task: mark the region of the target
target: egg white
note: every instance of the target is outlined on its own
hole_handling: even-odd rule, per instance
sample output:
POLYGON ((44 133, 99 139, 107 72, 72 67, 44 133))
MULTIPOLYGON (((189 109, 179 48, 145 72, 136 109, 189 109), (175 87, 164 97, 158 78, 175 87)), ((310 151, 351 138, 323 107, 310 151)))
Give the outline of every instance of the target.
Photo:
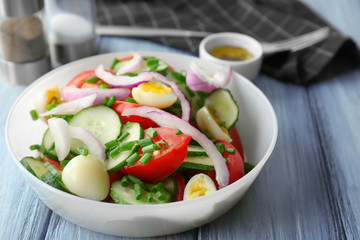
POLYGON ((216 187, 213 181, 208 175, 202 173, 194 175, 191 179, 190 179, 186 185, 184 192, 184 200, 187 200, 206 195, 211 193, 217 191, 216 187))
MULTIPOLYGON (((139 86, 132 89, 132 95, 134 99, 135 99, 137 103, 142 105, 147 106, 159 108, 161 109, 169 107, 175 103, 177 99, 177 98, 176 94, 172 91, 169 93, 156 93, 143 90, 140 85, 139 86)), ((158 83, 164 86, 164 88, 168 88, 168 87, 160 83, 158 83)))

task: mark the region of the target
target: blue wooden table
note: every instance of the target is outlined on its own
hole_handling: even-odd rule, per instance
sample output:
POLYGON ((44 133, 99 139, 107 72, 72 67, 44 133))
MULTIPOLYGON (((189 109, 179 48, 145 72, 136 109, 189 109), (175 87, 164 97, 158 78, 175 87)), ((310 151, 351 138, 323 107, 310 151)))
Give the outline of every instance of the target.
MULTIPOLYGON (((278 118, 279 134, 277 145, 271 157, 258 178, 241 201, 228 213, 216 220, 202 227, 183 233, 166 237, 163 239, 320 239, 360 239, 360 98, 360 70, 358 69, 307 87, 282 83, 261 74, 254 82, 266 95, 272 103, 278 118)), ((28 185, 12 161, 6 147, 4 132, 7 114, 16 97, 26 88, 19 86, 12 86, 1 80, 0 94, 0 239, 118 239, 117 237, 101 234, 84 229, 67 221, 55 214, 44 205, 28 185)), ((335 0, 304 0, 343 32, 351 37, 360 45, 360 1, 356 0, 339 1, 335 0)), ((134 50, 172 52, 180 51, 149 42, 140 40, 108 37, 99 40, 99 53, 134 50)))

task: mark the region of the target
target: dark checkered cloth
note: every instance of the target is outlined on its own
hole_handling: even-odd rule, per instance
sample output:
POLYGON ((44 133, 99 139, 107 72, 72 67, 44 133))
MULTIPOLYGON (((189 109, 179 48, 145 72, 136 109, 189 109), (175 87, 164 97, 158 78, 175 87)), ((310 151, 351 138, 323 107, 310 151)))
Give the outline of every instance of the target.
MULTIPOLYGON (((259 40, 269 42, 291 38, 314 30, 329 24, 321 18, 302 2, 286 0, 211 0, 207 1, 201 0, 155 0, 151 1, 141 0, 118 1, 110 0, 97 0, 97 17, 99 24, 110 25, 146 26, 215 32, 239 32, 250 35, 259 40)), ((303 84, 310 83, 320 79, 326 69, 335 70, 330 64, 336 60, 347 61, 351 64, 357 62, 357 48, 353 41, 332 27, 331 36, 323 42, 296 53, 288 53, 276 54, 265 59, 263 65, 262 72, 276 79, 288 82, 303 84)), ((148 39, 176 48, 186 50, 197 56, 200 38, 175 37, 159 37, 148 39)))

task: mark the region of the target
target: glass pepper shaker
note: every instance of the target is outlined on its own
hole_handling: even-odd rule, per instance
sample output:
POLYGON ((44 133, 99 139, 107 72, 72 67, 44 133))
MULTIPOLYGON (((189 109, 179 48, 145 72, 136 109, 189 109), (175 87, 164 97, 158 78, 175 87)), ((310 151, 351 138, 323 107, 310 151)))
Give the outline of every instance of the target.
POLYGON ((43 9, 44 3, 40 0, 0 0, 0 7, 0 67, 3 80, 12 84, 28 85, 47 72, 51 70, 51 67, 47 42, 43 24, 43 9))

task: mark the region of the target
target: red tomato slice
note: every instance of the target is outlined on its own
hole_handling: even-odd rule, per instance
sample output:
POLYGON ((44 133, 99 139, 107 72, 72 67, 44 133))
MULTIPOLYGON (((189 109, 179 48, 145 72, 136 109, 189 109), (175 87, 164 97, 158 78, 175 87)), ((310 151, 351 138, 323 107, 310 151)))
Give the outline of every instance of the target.
POLYGON ((78 88, 82 88, 82 87, 86 82, 85 80, 91 77, 95 76, 95 74, 94 70, 90 70, 88 71, 84 71, 75 76, 66 86, 74 86, 78 88))
POLYGON ((61 167, 60 162, 46 157, 44 156, 43 155, 42 160, 43 162, 47 162, 51 164, 55 169, 61 173, 62 173, 62 171, 61 167))
POLYGON ((191 138, 192 137, 184 134, 176 135, 177 130, 163 127, 155 128, 157 132, 157 136, 152 140, 154 144, 159 141, 163 141, 167 143, 167 148, 163 149, 159 149, 159 151, 146 165, 142 165, 139 161, 136 162, 130 166, 127 165, 119 170, 126 175, 131 174, 146 182, 157 182, 172 174, 181 164, 185 158, 187 153, 187 147, 191 138))
POLYGON ((172 175, 172 176, 175 181, 177 190, 173 200, 174 202, 177 201, 182 201, 183 199, 184 192, 185 188, 185 180, 183 176, 179 173, 178 172, 174 172, 172 175))
POLYGON ((224 150, 223 157, 227 159, 226 163, 229 171, 229 184, 233 183, 239 179, 244 176, 244 161, 242 156, 241 156, 239 151, 231 144, 225 141, 217 141, 225 144, 225 150, 226 148, 230 148, 235 149, 235 153, 229 153, 225 151, 224 150))
POLYGON ((112 107, 113 110, 119 115, 122 122, 123 123, 125 123, 129 121, 132 122, 137 122, 141 124, 141 126, 145 129, 151 127, 158 127, 158 125, 156 123, 151 120, 147 118, 136 116, 122 116, 121 113, 127 108, 135 108, 143 106, 138 104, 122 101, 115 101, 115 102, 112 107))
POLYGON ((230 134, 230 136, 233 141, 232 140, 232 145, 238 150, 243 160, 244 158, 244 151, 242 143, 239 135, 237 130, 235 126, 231 128, 229 132, 230 134))

